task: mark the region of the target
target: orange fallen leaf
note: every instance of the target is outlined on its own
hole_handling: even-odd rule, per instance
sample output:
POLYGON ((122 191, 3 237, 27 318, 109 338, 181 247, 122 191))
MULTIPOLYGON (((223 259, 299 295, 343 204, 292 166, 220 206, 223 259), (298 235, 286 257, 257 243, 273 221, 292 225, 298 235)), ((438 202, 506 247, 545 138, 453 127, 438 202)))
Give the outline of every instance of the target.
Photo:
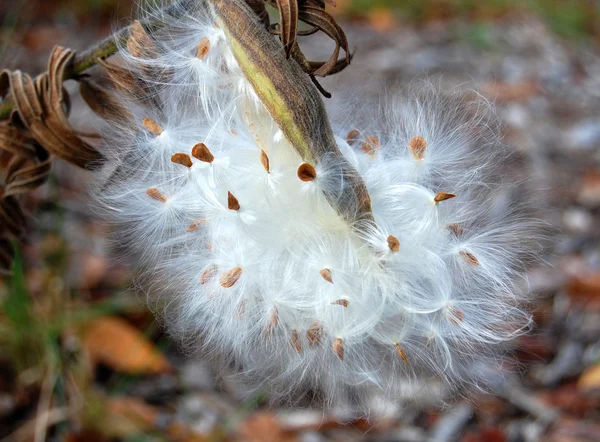
POLYGON ((101 363, 119 372, 134 375, 145 375, 158 374, 172 371, 171 365, 161 352, 157 349, 153 343, 136 328, 121 318, 108 316, 93 320, 84 327, 82 343, 89 356, 92 364, 101 363))
POLYGON ((600 363, 599 363, 588 368, 583 372, 579 378, 577 385, 580 390, 586 391, 590 391, 594 390, 596 391, 600 391, 600 363))

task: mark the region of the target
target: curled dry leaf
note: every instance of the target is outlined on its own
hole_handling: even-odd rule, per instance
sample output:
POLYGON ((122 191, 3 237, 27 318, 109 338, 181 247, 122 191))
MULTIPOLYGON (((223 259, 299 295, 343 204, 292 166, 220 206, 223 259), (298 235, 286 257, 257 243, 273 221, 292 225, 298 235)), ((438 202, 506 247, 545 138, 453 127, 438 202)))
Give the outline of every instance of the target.
POLYGON ((93 364, 101 363, 119 372, 134 375, 148 375, 165 373, 172 371, 171 365, 161 352, 155 347, 153 343, 136 328, 123 319, 112 316, 106 316, 91 321, 84 326, 82 344, 90 359, 93 364))
POLYGON ((50 153, 81 168, 92 169, 100 165, 101 156, 99 152, 89 144, 80 138, 81 134, 76 132, 68 122, 69 98, 63 86, 64 71, 72 64, 75 53, 71 50, 56 46, 51 54, 47 72, 33 80, 30 76, 19 71, 10 72, 5 70, 0 75, 0 95, 4 96, 9 91, 15 103, 15 107, 21 121, 28 130, 33 138, 50 153))

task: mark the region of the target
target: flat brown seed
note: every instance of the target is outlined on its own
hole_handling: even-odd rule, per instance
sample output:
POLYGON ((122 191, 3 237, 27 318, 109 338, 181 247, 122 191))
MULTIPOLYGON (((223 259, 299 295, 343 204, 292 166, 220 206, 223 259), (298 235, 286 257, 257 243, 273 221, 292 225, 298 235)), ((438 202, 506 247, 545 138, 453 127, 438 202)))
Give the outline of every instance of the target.
POLYGON ((196 57, 200 59, 200 60, 204 60, 210 49, 210 41, 207 37, 203 37, 200 41, 197 48, 196 53, 196 57))
POLYGON ((146 190, 146 194, 153 199, 160 202, 165 203, 167 202, 167 198, 156 188, 152 187, 153 188, 149 188, 146 190))
POLYGON ((320 343, 323 331, 323 329, 319 322, 313 322, 313 323, 309 329, 307 330, 306 337, 309 342, 310 345, 315 345, 320 343))
POLYGON ((346 140, 349 145, 352 146, 358 141, 361 135, 360 131, 356 129, 352 129, 347 135, 346 140))
POLYGON ((242 267, 235 267, 223 273, 219 278, 219 282, 222 287, 226 288, 230 288, 238 282, 242 275, 242 267))
POLYGON ((270 166, 269 159, 265 151, 263 150, 261 150, 260 159, 261 163, 268 174, 270 171, 270 166))
POLYGON ((238 305, 234 313, 234 317, 238 319, 241 319, 244 315, 246 311, 246 301, 244 300, 242 300, 238 305))
POLYGON ((456 197, 456 195, 451 193, 443 192, 439 192, 435 195, 434 200, 437 203, 456 197))
POLYGON ((457 223, 453 223, 446 226, 454 235, 458 237, 462 235, 464 232, 464 228, 458 224, 457 223))
POLYGON ((464 313, 462 310, 455 308, 451 308, 450 311, 449 317, 449 321, 454 325, 461 325, 464 321, 464 313))
POLYGON ((324 279, 330 283, 333 283, 332 274, 330 269, 326 268, 320 270, 320 274, 322 277, 324 279))
POLYGON ((313 165, 306 163, 302 163, 299 167, 297 171, 297 174, 300 179, 304 182, 308 182, 312 181, 317 178, 317 174, 316 170, 313 165))
POLYGON ((230 192, 228 192, 228 206, 229 210, 233 210, 236 211, 240 210, 240 206, 239 202, 235 196, 230 192))
POLYGON ((279 316, 277 307, 273 307, 273 309, 271 313, 271 323, 275 329, 278 325, 279 323, 279 316))
POLYGON ((196 220, 195 220, 187 227, 186 231, 189 233, 195 232, 206 222, 205 219, 201 218, 196 220))
POLYGON ((340 305, 344 307, 348 307, 349 303, 350 302, 346 299, 340 299, 330 303, 333 305, 340 305))
POLYGON ((142 124, 145 129, 154 134, 157 136, 161 135, 163 131, 161 127, 153 120, 149 118, 145 118, 142 124))
POLYGON ((400 251, 400 241, 394 236, 390 235, 387 239, 387 243, 390 250, 395 253, 400 251))
POLYGON ((416 136, 411 138, 408 144, 409 149, 414 158, 418 160, 423 160, 425 155, 427 144, 426 140, 421 136, 416 136))
POLYGON ((344 361, 344 348, 342 339, 338 337, 334 342, 333 345, 333 350, 336 354, 340 360, 344 361))
POLYGON ((197 143, 192 149, 192 156, 201 161, 208 163, 212 163, 214 160, 214 156, 208 148, 204 143, 197 143))
POLYGON ((201 285, 205 285, 208 281, 214 277, 218 271, 218 267, 216 265, 212 265, 205 269, 201 275, 200 281, 201 285))
POLYGON ((395 343, 395 345, 397 352, 398 356, 403 360, 406 365, 409 365, 408 359, 405 352, 399 343, 395 343))
POLYGON ((464 259, 467 264, 474 266, 479 266, 480 264, 478 260, 471 252, 465 251, 460 251, 459 253, 462 258, 464 259))
POLYGON ((374 136, 370 136, 366 138, 365 139, 361 146, 362 150, 367 154, 372 155, 374 155, 376 152, 380 147, 380 142, 378 138, 374 136))
POLYGON ((297 353, 301 353, 303 352, 302 343, 299 335, 296 329, 293 329, 291 335, 290 343, 297 353))
POLYGON ((193 163, 192 162, 191 158, 187 154, 183 153, 176 153, 172 155, 171 160, 174 163, 182 165, 188 168, 191 168, 193 163))

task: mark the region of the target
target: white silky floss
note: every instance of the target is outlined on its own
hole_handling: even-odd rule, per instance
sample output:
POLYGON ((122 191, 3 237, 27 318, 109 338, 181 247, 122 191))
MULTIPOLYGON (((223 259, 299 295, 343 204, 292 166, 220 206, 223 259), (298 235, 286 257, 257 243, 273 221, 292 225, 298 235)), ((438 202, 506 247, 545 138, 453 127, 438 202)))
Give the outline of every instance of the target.
POLYGON ((152 98, 142 101, 121 97, 136 123, 115 124, 104 134, 109 175, 95 193, 113 224, 118 245, 129 252, 140 269, 140 284, 172 335, 197 352, 235 370, 248 385, 266 389, 272 397, 290 398, 298 392, 317 391, 331 404, 352 400, 360 405, 360 395, 375 388, 392 397, 399 397, 403 385, 439 380, 454 391, 483 384, 477 366, 502 364, 505 342, 526 330, 531 319, 521 306, 526 300, 515 287, 522 275, 523 237, 529 233, 527 220, 520 217, 519 207, 496 207, 505 188, 497 169, 507 154, 497 134, 497 124, 491 106, 480 98, 469 102, 460 95, 443 95, 429 84, 395 96, 374 116, 368 132, 351 125, 339 128, 338 147, 362 177, 370 193, 375 224, 361 229, 342 219, 322 194, 339 181, 325 161, 316 166, 316 175, 299 176, 300 158, 263 107, 235 61, 222 30, 215 26, 210 11, 201 6, 175 19, 171 17, 151 36, 158 52, 153 59, 139 59, 122 47, 124 66, 156 89, 152 98), (165 72, 166 81, 156 81, 156 73, 165 72))

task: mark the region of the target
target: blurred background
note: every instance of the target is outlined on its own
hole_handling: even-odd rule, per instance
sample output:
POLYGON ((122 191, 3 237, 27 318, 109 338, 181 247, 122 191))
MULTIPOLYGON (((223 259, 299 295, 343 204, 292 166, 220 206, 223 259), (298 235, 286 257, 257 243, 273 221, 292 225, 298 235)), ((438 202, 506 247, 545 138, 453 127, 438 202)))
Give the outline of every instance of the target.
MULTIPOLYGON (((248 400, 234 381, 217 377, 206 364, 179 353, 144 306, 143 296, 132 290, 128 263, 113 260, 107 227, 97 223, 87 195, 88 175, 57 160, 49 182, 26 201, 32 216, 30 238, 15 261, 14 275, 0 282, 0 441, 130 441, 372 442, 433 441, 494 442, 515 441, 591 442, 600 440, 600 1, 590 0, 337 0, 337 8, 327 8, 341 23, 357 53, 350 68, 322 85, 343 98, 360 86, 365 99, 388 87, 426 77, 442 87, 471 89, 494 101, 504 125, 505 141, 514 147, 527 187, 535 194, 539 217, 545 221, 553 239, 543 252, 545 263, 530 268, 529 287, 540 298, 534 307, 536 324, 533 333, 518 340, 515 361, 506 367, 518 375, 494 386, 494 394, 463 398, 444 397, 445 406, 439 407, 440 397, 409 397, 374 405, 375 412, 370 420, 333 411, 279 409, 266 406, 268 398, 260 394, 248 400)), ((132 0, 5 0, 0 5, 0 67, 36 73, 44 71, 47 58, 55 43, 82 50, 130 21, 135 6, 132 0)), ((309 53, 328 55, 316 37, 300 40, 309 53)), ((84 129, 93 114, 82 107, 71 119, 84 129)))

